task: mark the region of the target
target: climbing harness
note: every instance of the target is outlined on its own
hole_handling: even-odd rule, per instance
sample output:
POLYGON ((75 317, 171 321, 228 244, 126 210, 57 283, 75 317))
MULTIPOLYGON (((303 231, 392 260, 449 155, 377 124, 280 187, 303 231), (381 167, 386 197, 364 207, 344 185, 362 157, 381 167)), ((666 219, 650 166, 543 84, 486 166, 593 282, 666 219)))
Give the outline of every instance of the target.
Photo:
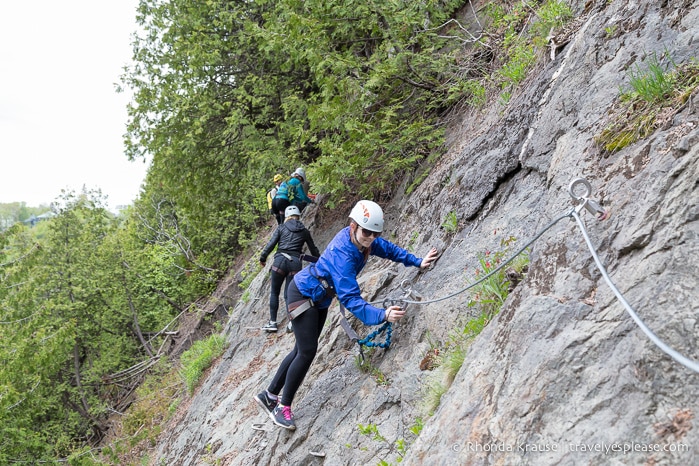
POLYGON ((288 315, 290 320, 293 320, 307 310, 314 306, 314 302, 310 299, 307 299, 300 301, 288 304, 288 315))
MULTIPOLYGON (((449 299, 477 286, 505 267, 549 230, 560 221, 566 218, 574 219, 580 229, 587 246, 600 272, 608 285, 634 321, 652 342, 677 362, 699 374, 699 362, 689 359, 672 348, 664 342, 647 327, 611 280, 590 240, 580 214, 584 208, 600 221, 608 219, 611 211, 604 209, 595 201, 590 198, 592 188, 589 182, 582 178, 576 178, 569 184, 568 191, 576 205, 568 211, 555 218, 509 258, 480 279, 464 288, 442 297, 428 300, 418 300, 410 299, 406 296, 397 300, 383 300, 384 304, 405 306, 409 304, 422 305, 434 303, 449 299)), ((355 336, 347 332, 351 339, 360 343, 360 356, 363 342, 356 337, 356 333, 352 330, 355 336)), ((408 290, 411 295, 412 290, 405 279, 400 287, 408 290)), ((381 333, 381 328, 368 336, 365 340, 370 340, 381 333)), ((383 301, 376 301, 368 304, 377 305, 383 301)), ((349 326, 342 311, 343 321, 349 326)), ((387 340, 390 345, 390 332, 387 340)))

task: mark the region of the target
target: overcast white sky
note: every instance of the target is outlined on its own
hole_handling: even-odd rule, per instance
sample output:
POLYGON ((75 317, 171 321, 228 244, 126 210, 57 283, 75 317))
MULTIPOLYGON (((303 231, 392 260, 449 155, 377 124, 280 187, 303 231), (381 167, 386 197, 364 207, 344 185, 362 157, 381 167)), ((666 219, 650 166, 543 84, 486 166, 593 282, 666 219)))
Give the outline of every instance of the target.
POLYGON ((30 206, 49 203, 59 196, 62 189, 82 190, 83 185, 90 189, 100 188, 108 197, 109 207, 131 203, 138 195, 148 166, 141 161, 129 162, 125 155, 122 138, 127 120, 126 105, 130 99, 129 94, 116 94, 115 87, 123 68, 131 59, 131 35, 136 30, 135 17, 138 0, 46 0, 20 1, 4 0, 0 5, 0 202, 24 201, 30 206))

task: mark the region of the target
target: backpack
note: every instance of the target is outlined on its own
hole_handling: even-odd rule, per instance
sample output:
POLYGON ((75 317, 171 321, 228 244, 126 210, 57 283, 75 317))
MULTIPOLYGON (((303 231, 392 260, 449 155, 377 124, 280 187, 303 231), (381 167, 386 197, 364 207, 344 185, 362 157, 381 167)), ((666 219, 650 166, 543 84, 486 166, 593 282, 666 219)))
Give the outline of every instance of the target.
POLYGON ((277 192, 277 187, 273 188, 267 192, 267 201, 269 210, 272 210, 272 202, 277 192))
POLYGON ((293 183, 289 183, 287 184, 288 190, 288 198, 290 202, 294 200, 296 196, 297 186, 298 185, 293 183))

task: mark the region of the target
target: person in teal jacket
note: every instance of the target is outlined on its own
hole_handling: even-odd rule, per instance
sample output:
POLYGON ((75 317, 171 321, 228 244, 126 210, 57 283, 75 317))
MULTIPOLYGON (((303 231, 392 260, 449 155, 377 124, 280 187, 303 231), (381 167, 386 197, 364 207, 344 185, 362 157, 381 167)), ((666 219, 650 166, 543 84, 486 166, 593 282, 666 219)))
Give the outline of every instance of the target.
POLYGON ((283 223, 285 218, 284 213, 287 207, 294 205, 301 211, 310 203, 315 202, 308 197, 304 186, 305 182, 305 172, 303 168, 297 168, 287 181, 282 181, 278 187, 274 198, 272 201, 272 208, 279 222, 283 223))
POLYGON ((291 176, 287 183, 290 201, 292 205, 298 206, 300 210, 303 211, 307 205, 315 202, 307 195, 305 186, 306 176, 304 168, 297 168, 291 176))
POLYGON ((418 258, 380 236, 384 225, 382 208, 372 201, 362 200, 356 204, 349 215, 350 225, 338 232, 317 261, 296 274, 287 291, 287 308, 293 318, 293 330, 296 340, 295 348, 285 357, 267 389, 255 396, 255 400, 264 408, 275 424, 290 430, 295 430, 295 423, 291 409, 293 398, 304 379, 317 352, 318 342, 332 299, 336 296, 342 305, 366 325, 375 325, 385 322, 398 322, 405 314, 405 310, 398 306, 390 306, 384 310, 369 304, 361 297, 357 276, 365 266, 369 257, 373 255, 409 266, 427 268, 438 258, 437 250, 433 247, 425 258, 418 258))

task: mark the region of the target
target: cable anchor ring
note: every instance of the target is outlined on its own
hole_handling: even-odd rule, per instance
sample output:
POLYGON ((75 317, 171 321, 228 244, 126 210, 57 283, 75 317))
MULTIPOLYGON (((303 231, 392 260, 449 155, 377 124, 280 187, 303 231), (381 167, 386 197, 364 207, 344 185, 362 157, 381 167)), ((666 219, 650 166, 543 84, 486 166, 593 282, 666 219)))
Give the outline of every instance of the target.
POLYGON ((579 214, 583 207, 600 221, 607 219, 611 215, 609 211, 604 209, 595 201, 589 198, 592 192, 591 184, 585 178, 576 178, 569 184, 568 191, 573 200, 577 202, 576 211, 579 214), (585 191, 580 195, 576 194, 576 190, 582 186, 585 191))

